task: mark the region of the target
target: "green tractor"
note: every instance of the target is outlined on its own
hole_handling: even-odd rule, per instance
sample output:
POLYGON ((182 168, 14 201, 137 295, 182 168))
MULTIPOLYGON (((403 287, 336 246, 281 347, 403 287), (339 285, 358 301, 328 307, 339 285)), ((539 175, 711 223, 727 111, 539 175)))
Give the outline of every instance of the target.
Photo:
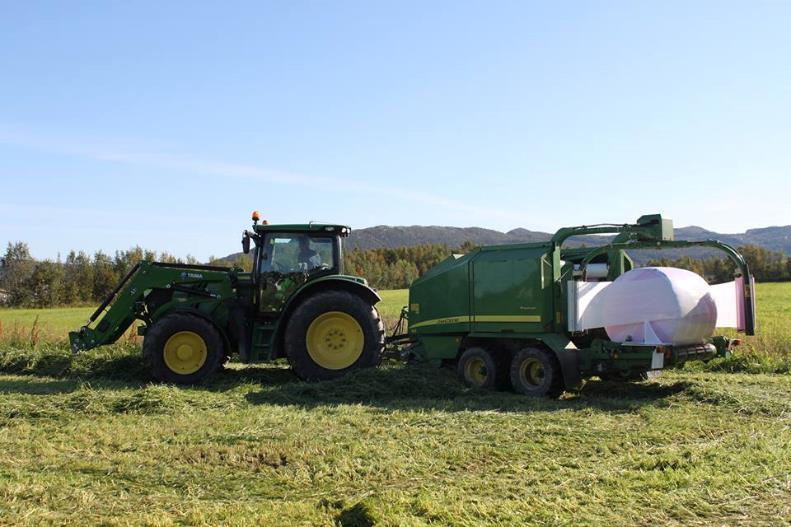
POLYGON ((381 297, 362 278, 343 274, 342 239, 351 233, 348 226, 324 224, 269 225, 253 213, 253 231, 244 230, 242 242, 243 252, 249 255, 252 241, 252 272, 227 267, 175 264, 143 261, 135 266, 90 317, 88 324, 69 335, 72 352, 77 352, 116 342, 136 320, 144 323, 138 327, 138 334, 144 336, 143 350, 151 366, 154 377, 161 381, 188 384, 196 383, 210 376, 235 353, 246 363, 265 361, 285 357, 300 378, 308 380, 332 379, 359 368, 375 367, 380 362, 385 336, 383 324, 376 306, 381 297))

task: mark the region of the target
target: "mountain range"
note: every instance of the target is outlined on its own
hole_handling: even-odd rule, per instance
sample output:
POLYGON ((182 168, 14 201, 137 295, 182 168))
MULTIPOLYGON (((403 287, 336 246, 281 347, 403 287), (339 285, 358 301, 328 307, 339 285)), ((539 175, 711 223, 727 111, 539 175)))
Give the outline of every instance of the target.
MULTIPOLYGON (((477 227, 421 226, 376 226, 353 230, 344 244, 345 250, 358 249, 393 248, 426 244, 443 244, 456 249, 466 242, 470 242, 476 245, 492 245, 548 241, 552 237, 551 233, 518 228, 505 232, 477 227)), ((744 233, 730 234, 717 233, 698 226, 691 226, 674 229, 675 239, 680 240, 697 241, 709 239, 719 240, 735 247, 746 245, 756 245, 770 250, 791 254, 791 225, 749 229, 744 233)), ((699 248, 690 250, 653 250, 629 251, 633 258, 643 264, 651 259, 662 257, 675 258, 686 255, 696 258, 724 255, 720 252, 712 249, 699 248)), ((591 246, 603 244, 610 240, 613 236, 598 236, 588 235, 573 237, 566 245, 571 246, 584 244, 591 246)), ((242 253, 236 253, 219 260, 229 262, 242 253)))
MULTIPOLYGON (((345 243, 345 248, 354 249, 390 248, 426 244, 445 244, 451 247, 458 247, 467 241, 480 245, 490 245, 547 241, 553 236, 549 233, 519 228, 504 232, 477 227, 464 228, 439 226, 376 226, 352 231, 345 243)), ((722 234, 696 226, 678 228, 674 229, 675 239, 694 241, 714 239, 736 247, 744 245, 756 245, 775 251, 780 251, 791 255, 791 225, 750 229, 743 233, 733 234, 722 234)), ((599 245, 608 241, 613 237, 588 235, 574 237, 569 245, 599 245)))

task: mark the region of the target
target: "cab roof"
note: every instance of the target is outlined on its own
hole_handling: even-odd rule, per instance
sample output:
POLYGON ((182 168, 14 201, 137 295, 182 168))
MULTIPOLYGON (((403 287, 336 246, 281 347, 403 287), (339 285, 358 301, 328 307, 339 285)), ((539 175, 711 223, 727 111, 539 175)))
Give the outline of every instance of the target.
POLYGON ((312 223, 306 224, 257 224, 253 226, 256 233, 273 232, 289 232, 294 233, 298 232, 305 233, 332 233, 347 237, 351 230, 350 226, 334 224, 312 223))

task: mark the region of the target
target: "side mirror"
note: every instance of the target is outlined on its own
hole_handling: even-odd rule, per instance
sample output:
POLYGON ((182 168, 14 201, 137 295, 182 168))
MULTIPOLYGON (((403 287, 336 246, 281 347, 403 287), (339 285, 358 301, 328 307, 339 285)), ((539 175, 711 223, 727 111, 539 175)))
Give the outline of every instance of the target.
POLYGON ((250 237, 247 231, 243 232, 243 237, 241 242, 242 244, 242 250, 244 254, 249 254, 250 250, 250 237))

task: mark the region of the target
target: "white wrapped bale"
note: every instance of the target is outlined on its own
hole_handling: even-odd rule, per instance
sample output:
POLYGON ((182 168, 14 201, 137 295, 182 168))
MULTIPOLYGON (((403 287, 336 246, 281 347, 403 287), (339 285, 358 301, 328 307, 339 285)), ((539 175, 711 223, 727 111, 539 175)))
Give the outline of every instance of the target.
POLYGON ((570 311, 569 326, 572 331, 603 327, 612 341, 624 343, 680 345, 700 343, 713 334, 717 321, 717 307, 709 286, 703 278, 692 272, 677 268, 657 267, 647 267, 632 270, 620 276, 613 282, 586 283, 578 281, 570 291, 570 311))
POLYGON ((636 269, 618 277, 606 291, 603 300, 607 305, 604 326, 610 339, 616 342, 635 341, 649 343, 679 345, 700 343, 714 333, 717 317, 717 307, 710 293, 708 283, 697 274, 682 269, 653 267, 636 269))

